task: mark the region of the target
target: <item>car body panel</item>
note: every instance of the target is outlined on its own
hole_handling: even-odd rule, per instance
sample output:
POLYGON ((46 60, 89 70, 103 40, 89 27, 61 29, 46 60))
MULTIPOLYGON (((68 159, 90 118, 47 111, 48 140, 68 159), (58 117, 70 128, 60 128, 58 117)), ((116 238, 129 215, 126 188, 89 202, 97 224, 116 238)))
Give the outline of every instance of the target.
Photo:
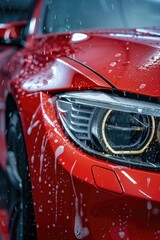
POLYGON ((66 56, 82 64, 91 69, 103 77, 112 85, 119 90, 129 92, 157 97, 160 95, 159 84, 159 73, 160 69, 159 56, 159 42, 156 36, 151 38, 146 35, 142 37, 134 35, 134 33, 129 31, 130 37, 124 37, 124 34, 117 35, 111 30, 111 34, 103 32, 79 32, 81 33, 76 32, 72 34, 53 35, 35 39, 36 45, 41 47, 41 42, 44 41, 42 45, 46 55, 52 54, 52 51, 66 56), (154 83, 154 90, 153 87, 153 81, 154 83))
POLYGON ((55 102, 55 98, 44 93, 34 93, 22 95, 19 107, 24 109, 23 113, 27 111, 27 118, 20 114, 24 125, 26 142, 31 176, 33 189, 33 196, 36 201, 35 208, 35 212, 37 224, 38 239, 62 239, 78 239, 76 229, 78 229, 79 234, 84 234, 85 239, 112 239, 116 240, 120 239, 123 235, 132 239, 141 239, 154 238, 155 233, 158 235, 160 211, 159 204, 159 183, 157 180, 160 174, 142 170, 134 170, 127 167, 102 161, 83 152, 67 138, 61 128, 60 121, 56 119, 55 102), (116 188, 113 190, 103 187, 103 189, 96 186, 95 177, 92 168, 96 166, 114 172, 118 179, 123 193, 116 192, 116 188), (32 105, 32 109, 27 107, 32 105))
POLYGON ((3 39, 7 40, 10 39, 15 39, 13 40, 19 39, 20 34, 20 30, 21 31, 23 27, 25 27, 27 23, 26 21, 21 21, 23 22, 18 22, 10 23, 0 24, 0 37, 1 41, 3 39))
POLYGON ((34 209, 36 218, 38 239, 75 239, 79 238, 92 239, 112 239, 116 240, 120 239, 124 236, 133 239, 153 239, 155 232, 158 234, 160 213, 159 210, 159 180, 159 173, 146 172, 143 170, 135 170, 102 161, 85 153, 76 146, 67 138, 62 130, 55 110, 53 93, 71 90, 101 89, 112 90, 110 85, 94 73, 80 64, 60 56, 56 57, 56 53, 52 58, 42 52, 36 57, 32 59, 33 54, 28 49, 18 51, 11 57, 9 66, 11 77, 8 89, 14 97, 20 113, 26 144, 35 205, 34 209), (113 171, 120 184, 123 194, 118 191, 98 187, 96 178, 92 171, 94 166, 113 171), (63 84, 63 82, 54 83, 54 79, 52 77, 51 85, 47 86, 54 68, 64 77, 63 70, 70 78, 63 84), (38 58, 38 67, 32 68, 32 61, 38 58), (51 94, 41 93, 49 91, 51 94), (19 63, 17 59, 22 59, 19 63), (37 77, 42 77, 38 81, 37 77), (42 74, 43 70, 46 75, 42 74))

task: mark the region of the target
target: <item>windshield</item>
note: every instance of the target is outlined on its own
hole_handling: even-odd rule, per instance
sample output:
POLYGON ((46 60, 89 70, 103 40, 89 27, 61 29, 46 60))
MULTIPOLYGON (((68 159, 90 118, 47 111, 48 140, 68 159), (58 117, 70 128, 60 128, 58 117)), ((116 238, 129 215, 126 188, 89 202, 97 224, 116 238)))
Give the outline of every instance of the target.
POLYGON ((35 2, 35 0, 24 0, 26 1, 18 0, 0 0, 0 23, 7 23, 19 21, 29 20, 31 15, 34 8, 35 2))
POLYGON ((160 0, 67 0, 49 0, 46 8, 43 29, 43 33, 61 32, 65 32, 77 30, 92 29, 129 28, 151 27, 155 26, 156 27, 160 26, 160 0))

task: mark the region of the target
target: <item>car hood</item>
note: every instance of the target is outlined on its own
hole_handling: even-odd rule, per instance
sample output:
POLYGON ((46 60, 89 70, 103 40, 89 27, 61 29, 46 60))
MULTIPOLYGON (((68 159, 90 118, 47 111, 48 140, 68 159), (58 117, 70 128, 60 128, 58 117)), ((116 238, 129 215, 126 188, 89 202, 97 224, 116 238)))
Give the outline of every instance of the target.
POLYGON ((77 33, 54 36, 54 42, 53 37, 47 40, 47 44, 51 41, 55 52, 55 46, 57 43, 58 51, 64 54, 68 58, 81 64, 95 72, 103 78, 107 80, 113 86, 117 89, 123 91, 134 93, 147 95, 155 97, 160 96, 160 31, 157 29, 135 29, 137 30, 102 31, 77 33), (62 49, 59 49, 60 45, 62 49))

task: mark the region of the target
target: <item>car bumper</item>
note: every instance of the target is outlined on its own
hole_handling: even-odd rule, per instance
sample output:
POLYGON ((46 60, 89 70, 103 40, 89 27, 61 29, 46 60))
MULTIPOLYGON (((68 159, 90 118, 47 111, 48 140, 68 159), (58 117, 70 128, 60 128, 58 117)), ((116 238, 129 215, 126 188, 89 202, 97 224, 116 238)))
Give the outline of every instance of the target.
POLYGON ((27 148, 32 185, 34 206, 37 226, 38 239, 103 239, 112 240, 127 239, 132 240, 145 239, 160 239, 160 232, 159 228, 160 216, 160 182, 159 173, 126 167, 101 160, 84 152, 71 141, 65 134, 56 113, 55 99, 44 93, 38 93, 31 96, 22 96, 19 108, 23 108, 23 113, 27 113, 27 118, 22 114, 24 126, 25 137, 27 148), (32 106, 32 108, 28 109, 28 106, 32 106))

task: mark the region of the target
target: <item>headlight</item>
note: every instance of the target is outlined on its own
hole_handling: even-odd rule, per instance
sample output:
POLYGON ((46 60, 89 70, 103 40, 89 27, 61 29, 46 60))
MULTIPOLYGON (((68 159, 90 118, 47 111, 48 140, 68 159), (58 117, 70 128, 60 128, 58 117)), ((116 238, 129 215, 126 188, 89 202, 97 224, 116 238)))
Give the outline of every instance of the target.
POLYGON ((57 105, 59 116, 65 129, 70 137, 82 148, 86 151, 107 160, 120 163, 121 164, 130 165, 158 170, 160 169, 160 106, 157 104, 141 101, 133 99, 129 99, 99 92, 91 92, 79 92, 63 94, 58 96, 57 105))

